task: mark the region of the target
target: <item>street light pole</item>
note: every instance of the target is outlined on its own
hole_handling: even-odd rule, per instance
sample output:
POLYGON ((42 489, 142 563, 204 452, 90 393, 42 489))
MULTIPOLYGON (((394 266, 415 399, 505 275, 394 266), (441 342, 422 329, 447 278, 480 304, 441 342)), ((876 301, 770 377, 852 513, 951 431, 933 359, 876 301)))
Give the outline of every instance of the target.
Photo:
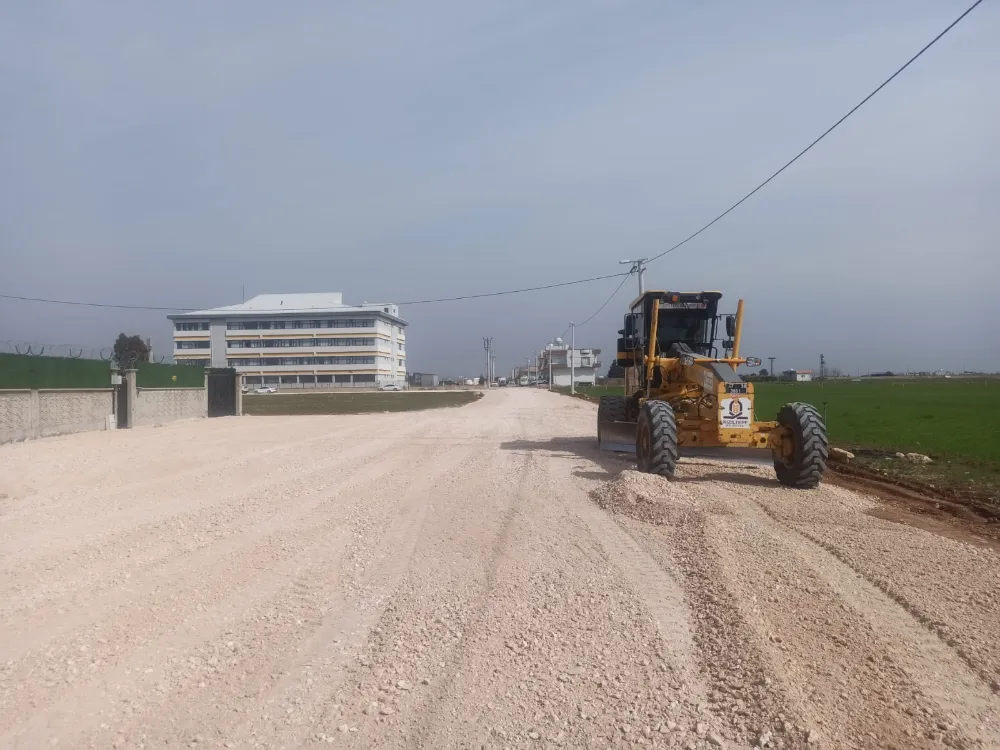
POLYGON ((575 325, 572 321, 570 322, 571 334, 570 362, 571 364, 571 395, 575 395, 575 325))
POLYGON ((548 390, 551 391, 552 389, 552 353, 553 345, 551 342, 547 344, 548 358, 548 390))
POLYGON ((486 387, 491 388, 491 365, 492 343, 492 337, 484 337, 483 339, 484 349, 486 353, 486 387))
POLYGON ((646 268, 647 258, 639 258, 641 259, 619 261, 619 264, 631 266, 630 272, 637 272, 638 276, 639 292, 640 297, 645 292, 644 276, 646 268))

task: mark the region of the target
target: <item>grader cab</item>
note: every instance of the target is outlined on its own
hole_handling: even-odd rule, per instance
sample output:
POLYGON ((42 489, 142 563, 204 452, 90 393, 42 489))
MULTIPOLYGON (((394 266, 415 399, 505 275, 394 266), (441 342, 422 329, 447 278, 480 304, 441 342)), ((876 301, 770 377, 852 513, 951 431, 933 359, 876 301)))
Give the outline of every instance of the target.
POLYGON ((796 402, 783 405, 773 422, 756 420, 753 384, 743 380, 735 369, 740 366, 760 367, 760 359, 740 356, 744 301, 739 300, 736 316, 719 316, 718 308, 722 293, 711 291, 688 293, 648 291, 634 301, 619 333, 617 361, 625 370, 625 396, 602 396, 598 411, 598 442, 603 449, 636 453, 639 470, 671 477, 681 455, 742 455, 747 451, 771 451, 778 481, 790 487, 811 488, 818 486, 826 469, 828 442, 824 420, 812 405, 796 402), (725 338, 718 335, 724 322, 725 338))

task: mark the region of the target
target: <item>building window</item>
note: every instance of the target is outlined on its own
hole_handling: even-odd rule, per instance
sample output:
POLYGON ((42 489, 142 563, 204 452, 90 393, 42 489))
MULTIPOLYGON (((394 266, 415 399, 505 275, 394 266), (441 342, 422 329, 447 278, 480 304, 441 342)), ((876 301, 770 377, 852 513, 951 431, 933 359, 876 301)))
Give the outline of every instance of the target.
POLYGON ((227 324, 227 330, 257 330, 284 329, 286 326, 285 321, 229 321, 227 324))
POLYGON ((274 339, 252 340, 236 340, 227 342, 228 348, 263 348, 302 347, 307 348, 349 346, 375 346, 376 342, 375 338, 316 338, 314 339, 274 339))
POLYGON ((353 376, 355 383, 362 382, 369 382, 374 383, 377 377, 373 374, 357 374, 353 376))
POLYGON ((175 322, 175 331, 194 331, 209 330, 209 322, 175 322))
POLYGON ((229 365, 233 367, 291 366, 343 365, 350 365, 375 364, 375 356, 317 356, 315 357, 287 357, 265 358, 246 358, 234 357, 228 359, 229 365))
POLYGON ((176 341, 175 345, 177 349, 210 349, 210 341, 176 341))
POLYGON ((197 358, 199 359, 188 359, 183 359, 175 361, 178 364, 194 366, 208 367, 211 361, 207 358, 203 359, 197 358))

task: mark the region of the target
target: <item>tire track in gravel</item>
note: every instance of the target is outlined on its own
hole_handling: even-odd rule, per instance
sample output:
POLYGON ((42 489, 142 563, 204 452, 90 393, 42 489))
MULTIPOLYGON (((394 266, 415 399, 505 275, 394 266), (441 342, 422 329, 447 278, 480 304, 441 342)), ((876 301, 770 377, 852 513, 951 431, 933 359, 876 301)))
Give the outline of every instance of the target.
MULTIPOLYGON (((437 566, 443 558, 449 558, 470 541, 464 530, 470 507, 476 507, 482 499, 495 497, 487 487, 497 483, 504 487, 514 467, 500 473, 495 470, 496 453, 493 435, 510 421, 506 416, 486 425, 487 433, 464 436, 458 444, 470 446, 453 470, 443 473, 435 484, 433 497, 427 509, 434 521, 426 520, 420 535, 409 534, 416 544, 407 554, 408 569, 399 576, 391 597, 364 595, 365 599, 378 602, 378 609, 371 609, 366 627, 374 629, 368 642, 339 676, 339 683, 327 681, 327 694, 322 697, 322 709, 293 736, 282 738, 291 746, 300 746, 307 741, 317 739, 354 746, 369 744, 390 745, 394 742, 387 737, 375 738, 366 733, 366 724, 379 720, 385 724, 403 722, 409 714, 405 703, 393 703, 394 716, 387 718, 378 713, 380 704, 371 705, 375 695, 393 702, 405 692, 396 689, 394 681, 384 682, 385 674, 392 672, 408 677, 415 685, 419 678, 408 670, 404 673, 401 663, 434 655, 434 667, 420 673, 426 675, 447 670, 455 644, 460 647, 469 637, 464 623, 466 614, 477 609, 478 595, 463 599, 461 624, 451 621, 432 647, 411 653, 415 637, 411 630, 422 632, 428 617, 421 613, 425 608, 434 606, 439 596, 457 596, 459 590, 466 592, 464 585, 448 581, 455 568, 442 569, 437 566), (404 622, 399 621, 397 613, 405 609, 409 612, 404 622), (336 728, 347 728, 346 720, 353 729, 348 736, 336 728), (454 628, 461 628, 461 635, 456 638, 454 628)), ((367 589, 369 563, 359 577, 358 593, 364 593, 367 589)), ((436 442, 443 446, 457 438, 450 436, 436 442)), ((478 567, 478 562, 464 557, 471 569, 478 567)), ((482 523, 479 510, 474 510, 476 524, 482 523)), ((465 577, 468 569, 462 564, 460 576, 465 577)), ((485 546, 491 549, 497 544, 495 539, 485 546)), ((480 513, 487 516, 491 513, 485 506, 480 513)))
MULTIPOLYGON (((962 743, 987 748, 1000 747, 1000 702, 989 683, 991 679, 970 656, 941 637, 920 612, 909 606, 905 599, 870 579, 852 565, 835 547, 785 523, 758 501, 752 500, 747 509, 756 509, 754 521, 768 528, 769 533, 808 564, 841 600, 871 623, 872 634, 882 641, 892 660, 912 678, 922 696, 933 701, 940 716, 924 729, 924 735, 933 740, 938 741, 946 731, 969 735, 962 743), (944 674, 949 676, 946 684, 939 677, 944 674), (949 729, 941 731, 944 723, 949 729)), ((850 648, 857 649, 857 641, 851 641, 850 648)))
POLYGON ((149 480, 132 480, 110 492, 97 490, 86 493, 72 492, 34 497, 26 510, 30 515, 22 520, 12 516, 4 519, 4 533, 0 543, 16 560, 27 561, 37 551, 44 550, 45 557, 40 563, 63 559, 79 545, 79 531, 71 526, 56 524, 46 510, 51 506, 58 506, 60 515, 64 517, 76 514, 86 516, 88 525, 102 519, 100 533, 90 537, 93 548, 101 549, 104 540, 134 527, 136 523, 168 518, 188 509, 200 510, 204 505, 201 495, 215 485, 225 489, 216 505, 227 505, 233 497, 250 488, 275 488, 288 481, 289 458, 318 443, 328 442, 331 455, 336 455, 346 445, 349 452, 360 442, 348 435, 342 443, 339 435, 332 441, 330 435, 321 435, 259 450, 249 456, 241 453, 240 458, 181 471, 173 471, 149 480), (149 506, 156 498, 161 500, 152 513, 149 506), (276 454, 262 461, 259 454, 276 454), (190 488, 198 492, 186 492, 180 488, 190 488))
MULTIPOLYGON (((118 509, 124 503, 144 498, 148 492, 160 489, 174 491, 176 482, 185 481, 195 485, 199 480, 228 471, 248 467, 280 470, 280 461, 318 442, 334 440, 337 445, 348 445, 357 440, 358 427, 348 434, 334 433, 295 438, 271 445, 239 445, 240 451, 236 457, 219 462, 212 460, 212 445, 183 445, 178 453, 168 444, 162 447, 165 458, 151 465, 147 463, 145 472, 137 477, 128 461, 122 462, 122 466, 106 465, 100 474, 106 481, 91 483, 82 482, 77 472, 63 471, 52 472, 49 465, 49 478, 53 483, 71 481, 70 486, 64 490, 34 492, 29 511, 33 517, 50 507, 58 507, 60 513, 66 514, 78 508, 88 508, 96 498, 105 501, 119 497, 118 509), (184 467, 184 461, 195 460, 195 465, 184 467), (87 491, 80 493, 79 486, 87 487, 87 491)), ((16 535, 0 537, 0 543, 7 544, 24 536, 24 531, 16 526, 17 513, 5 517, 4 532, 17 531, 16 535)), ((1 452, 0 458, 9 458, 1 452)))
POLYGON ((509 500, 500 513, 499 524, 484 556, 484 568, 475 597, 468 604, 464 613, 461 635, 450 650, 444 668, 436 675, 432 688, 428 691, 416 713, 419 718, 413 727, 408 744, 414 748, 442 746, 433 739, 441 734, 442 725, 453 717, 447 716, 448 693, 453 690, 456 676, 470 652, 492 624, 486 613, 491 603, 490 596, 495 587, 499 566, 509 552, 512 529, 516 518, 527 501, 526 494, 530 473, 537 463, 530 456, 509 473, 520 475, 517 484, 510 488, 509 500))
POLYGON ((244 709, 238 716, 229 711, 222 714, 213 706, 191 708, 168 725, 158 717, 142 726, 158 734, 178 737, 197 736, 204 726, 213 726, 216 739, 238 745, 301 746, 291 739, 311 722, 331 692, 339 686, 343 665, 349 662, 400 583, 425 519, 431 490, 440 476, 451 471, 468 453, 464 450, 417 451, 410 445, 405 450, 387 451, 394 459, 392 470, 379 478, 384 490, 344 511, 343 520, 351 540, 344 553, 336 586, 325 583, 321 596, 313 597, 319 613, 298 638, 274 638, 264 665, 254 666, 258 673, 268 672, 267 680, 258 680, 257 692, 242 697, 244 709), (399 482, 396 477, 405 476, 407 481, 399 482), (384 526, 384 518, 394 519, 384 526))
MULTIPOLYGON (((223 587, 220 592, 236 590, 230 600, 216 598, 214 589, 204 587, 205 568, 191 570, 186 585, 174 582, 151 591, 163 604, 146 603, 142 624, 128 619, 126 628, 106 610, 97 631, 91 630, 62 645, 58 652, 72 657, 77 650, 85 648, 100 670, 92 681, 100 694, 102 686, 113 683, 120 694, 124 682, 132 693, 153 694, 171 693, 170 687, 159 690, 153 687, 154 678, 143 675, 161 673, 170 684, 171 667, 163 670, 160 662, 161 654, 183 652, 201 643, 197 636, 184 633, 207 635, 242 613, 267 608, 268 601, 275 596, 285 602, 284 612, 295 611, 298 558, 317 559, 313 566, 328 572, 327 565, 336 567, 345 547, 340 530, 345 524, 344 514, 352 503, 342 506, 330 505, 333 500, 377 477, 383 482, 406 473, 407 449, 396 452, 405 462, 387 473, 381 461, 361 470, 354 483, 337 487, 333 494, 318 494, 283 533, 270 534, 263 540, 246 540, 255 546, 238 550, 222 568, 216 567, 208 575, 223 587), (184 602, 183 608, 173 608, 174 602, 184 602), (196 613, 192 621, 192 607, 196 613)), ((6 714, 13 715, 17 706, 45 698, 51 703, 71 690, 48 682, 28 691, 19 690, 15 706, 4 706, 6 714)), ((74 675, 76 659, 68 659, 65 668, 70 674, 56 677, 81 692, 74 675)), ((4 684, 30 685, 25 676, 3 672, 4 684)), ((188 685, 183 678, 173 678, 174 683, 188 685)), ((130 598, 121 605, 129 607, 135 600, 130 598)), ((73 710, 79 712, 80 702, 76 699, 73 710)), ((363 495, 352 500, 356 504, 362 502, 363 495)))
MULTIPOLYGON (((288 579, 294 581, 299 556, 313 556, 331 539, 340 539, 337 529, 344 523, 339 516, 329 517, 326 500, 335 498, 341 492, 318 496, 312 511, 299 516, 299 524, 247 542, 254 546, 238 548, 209 568, 188 568, 184 559, 177 568, 185 574, 176 579, 163 578, 138 597, 144 603, 142 617, 115 617, 119 610, 126 613, 135 606, 136 596, 124 595, 114 607, 100 611, 95 623, 75 628, 52 648, 27 654, 2 669, 2 683, 21 686, 16 694, 4 693, 0 707, 12 718, 46 703, 55 703, 80 689, 80 662, 95 669, 94 685, 99 688, 108 682, 109 669, 118 681, 137 671, 129 666, 139 660, 156 671, 160 654, 184 649, 189 643, 184 631, 193 631, 192 609, 195 621, 207 621, 216 625, 244 609, 252 607, 281 591, 288 579), (231 605, 224 594, 235 590, 231 605), (41 671, 44 681, 33 675, 41 671)), ((345 544, 336 544, 338 558, 345 544)), ((333 564, 324 554, 319 557, 333 564)), ((135 690, 144 691, 142 683, 135 690)))
POLYGON ((760 469, 750 467, 740 472, 718 472, 718 464, 700 463, 681 468, 679 486, 698 489, 700 506, 718 508, 708 519, 708 538, 723 565, 720 578, 735 595, 734 602, 752 627, 777 679, 787 686, 799 713, 820 729, 818 736, 844 747, 931 747, 940 742, 963 747, 994 747, 1000 743, 997 701, 979 674, 875 584, 765 506, 776 503, 795 519, 809 518, 819 528, 852 528, 850 517, 864 518, 865 503, 855 495, 843 496, 824 487, 806 492, 779 487, 760 469), (843 510, 836 510, 833 495, 843 500, 843 510))
MULTIPOLYGON (((40 606, 12 608, 0 625, 0 642, 13 642, 15 635, 28 633, 17 638, 17 650, 2 652, 7 659, 16 659, 52 639, 85 629, 91 622, 139 599, 154 607, 156 598, 171 587, 201 587, 202 570, 212 570, 215 576, 228 575, 232 581, 252 574, 256 557, 281 557, 289 552, 288 543, 313 516, 322 517, 327 512, 324 506, 385 471, 380 464, 372 464, 382 451, 359 450, 340 455, 353 461, 349 469, 336 483, 319 484, 330 469, 323 465, 281 488, 281 495, 295 499, 295 504, 273 505, 275 487, 266 487, 250 496, 237 505, 223 501, 166 522, 139 527, 134 535, 119 537, 122 545, 131 551, 125 559, 113 559, 104 564, 112 566, 84 579, 88 585, 79 586, 80 579, 61 577, 63 595, 56 599, 50 587, 32 597, 40 606), (163 546, 163 554, 138 561, 132 559, 135 550, 142 547, 141 540, 173 539, 163 546), (219 527, 226 524, 226 536, 207 536, 178 543, 176 539, 191 535, 190 528, 219 527), (268 515, 254 515, 263 509, 268 515)), ((324 527, 317 527, 314 533, 322 533, 324 527)), ((55 574, 59 575, 60 567, 54 566, 55 574)))
POLYGON ((696 647, 695 658, 707 695, 706 703, 699 705, 725 729, 725 734, 741 745, 754 746, 764 734, 780 738, 786 748, 807 747, 807 733, 802 720, 783 684, 771 677, 774 672, 759 645, 752 628, 742 615, 735 596, 725 587, 726 575, 718 555, 709 539, 707 515, 718 509, 698 509, 701 499, 696 498, 692 507, 660 509, 662 514, 654 520, 644 515, 618 520, 664 569, 671 572, 684 591, 685 608, 693 614, 693 639, 696 647))
POLYGON ((609 563, 617 567, 631 586, 642 598, 651 614, 674 669, 689 691, 701 702, 707 692, 694 666, 697 662, 695 642, 691 624, 694 617, 685 599, 684 591, 672 575, 653 558, 627 529, 594 505, 581 505, 577 508, 577 513, 601 548, 609 563))
MULTIPOLYGON (((855 558, 856 550, 844 548, 854 539, 845 538, 838 544, 809 528, 809 524, 785 519, 764 501, 756 497, 755 502, 774 522, 803 537, 835 557, 844 565, 895 602, 959 657, 994 693, 1000 693, 1000 673, 995 643, 989 636, 989 621, 995 618, 988 605, 989 601, 996 601, 996 593, 1000 588, 995 582, 990 587, 989 578, 1000 579, 995 555, 991 551, 978 550, 951 542, 940 542, 934 536, 913 530, 888 524, 882 528, 884 537, 896 532, 895 544, 919 540, 926 542, 927 546, 962 547, 975 559, 965 560, 983 577, 979 580, 966 580, 964 593, 960 585, 949 591, 946 600, 935 599, 936 612, 913 599, 912 581, 909 591, 904 583, 904 570, 883 565, 874 569, 855 558), (971 620, 960 628, 952 616, 970 598, 975 601, 978 593, 980 606, 965 614, 971 620)), ((879 521, 865 518, 872 525, 862 531, 869 535, 878 529, 879 521)), ((938 565, 937 561, 928 557, 921 567, 938 565)), ((848 533, 860 534, 855 529, 844 529, 848 533)), ((941 570, 940 575, 951 575, 951 571, 941 570)), ((937 585, 948 586, 947 580, 937 585)))
MULTIPOLYGON (((100 534, 87 536, 83 545, 54 552, 46 545, 44 553, 10 571, 0 572, 0 613, 9 618, 8 625, 15 625, 20 617, 62 618, 82 600, 91 608, 95 597, 115 597, 106 590, 136 585, 136 575, 159 569, 182 556, 202 553, 205 549, 221 551, 240 544, 242 534, 253 534, 257 525, 270 522, 285 508, 273 505, 274 495, 309 491, 319 483, 332 481, 330 476, 341 464, 349 467, 337 480, 350 481, 351 475, 379 457, 382 451, 377 445, 364 444, 336 454, 337 464, 321 463, 304 467, 304 471, 291 474, 285 469, 260 483, 241 477, 235 489, 227 475, 218 475, 215 485, 228 488, 210 502, 178 504, 165 499, 153 513, 136 511, 134 524, 125 532, 119 530, 130 518, 118 519, 115 529, 103 525, 100 534)), ((203 486, 198 490, 211 492, 211 486, 203 486)))

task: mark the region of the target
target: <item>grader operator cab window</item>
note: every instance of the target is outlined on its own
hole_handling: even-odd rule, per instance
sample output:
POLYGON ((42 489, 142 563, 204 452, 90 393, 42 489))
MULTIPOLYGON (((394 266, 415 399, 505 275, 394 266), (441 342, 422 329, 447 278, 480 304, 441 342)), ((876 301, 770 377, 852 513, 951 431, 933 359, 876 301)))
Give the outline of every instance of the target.
POLYGON ((709 356, 711 348, 712 324, 713 318, 704 310, 694 311, 684 310, 660 310, 657 329, 657 347, 660 352, 667 352, 674 343, 681 343, 685 344, 694 351, 704 356, 709 356))

